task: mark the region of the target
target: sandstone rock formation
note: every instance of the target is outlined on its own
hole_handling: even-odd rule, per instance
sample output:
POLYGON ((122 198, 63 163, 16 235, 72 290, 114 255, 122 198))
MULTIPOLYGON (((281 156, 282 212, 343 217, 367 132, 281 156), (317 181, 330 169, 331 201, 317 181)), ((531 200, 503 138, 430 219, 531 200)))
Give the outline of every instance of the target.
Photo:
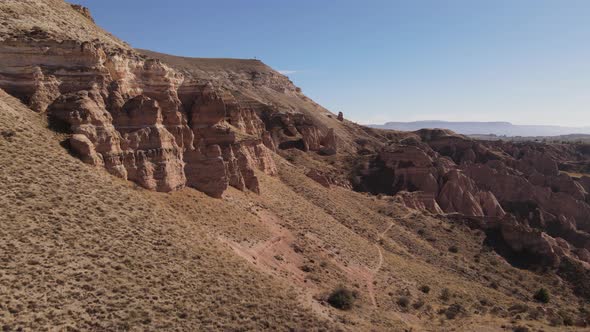
POLYGON ((306 172, 306 176, 307 176, 317 182, 321 185, 327 188, 329 188, 331 183, 330 179, 324 174, 323 175, 320 171, 313 169, 306 172))
POLYGON ((78 12, 83 16, 90 20, 90 21, 94 23, 94 19, 92 17, 88 8, 80 5, 75 4, 71 4, 71 7, 78 12))
POLYGON ((421 191, 408 192, 406 191, 401 191, 396 194, 396 198, 400 199, 399 201, 404 205, 410 208, 418 210, 427 211, 437 214, 443 214, 444 212, 439 205, 435 198, 434 194, 421 191))
POLYGON ((46 113, 53 128, 72 134, 68 142, 74 153, 87 163, 107 169, 111 174, 133 181, 146 188, 159 191, 172 191, 187 185, 218 198, 229 185, 244 190, 259 191, 257 172, 276 174, 272 151, 293 148, 330 155, 337 153, 337 138, 333 130, 281 101, 289 97, 297 102, 307 102, 288 79, 256 60, 230 60, 188 59, 153 53, 149 57, 139 53, 95 26, 88 10, 81 6, 71 5, 72 14, 90 33, 83 38, 75 35, 65 27, 49 26, 26 27, 2 36, 0 48, 0 88, 17 97, 37 111, 46 113), (164 58, 168 64, 154 56, 164 58))
POLYGON ((561 257, 586 261, 585 251, 590 245, 590 198, 587 178, 575 179, 559 171, 560 167, 571 167, 572 162, 581 162, 589 157, 583 147, 557 146, 533 143, 485 142, 470 139, 446 130, 436 129, 410 133, 387 146, 357 170, 356 187, 360 190, 395 195, 408 207, 433 213, 457 213, 463 216, 487 220, 480 227, 487 229, 498 229, 499 238, 512 252, 535 257, 545 265, 557 267, 561 257))

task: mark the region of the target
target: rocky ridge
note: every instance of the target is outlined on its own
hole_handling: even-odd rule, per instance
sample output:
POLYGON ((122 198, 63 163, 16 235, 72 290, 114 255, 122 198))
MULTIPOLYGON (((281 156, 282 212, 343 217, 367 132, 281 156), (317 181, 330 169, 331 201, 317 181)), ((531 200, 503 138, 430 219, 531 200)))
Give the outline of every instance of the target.
POLYGON ((490 242, 509 258, 522 265, 559 268, 564 259, 586 268, 590 267, 588 251, 590 247, 589 223, 590 219, 590 196, 587 185, 589 177, 574 178, 564 173, 559 169, 571 169, 572 163, 579 166, 589 159, 585 146, 568 145, 558 146, 536 143, 489 142, 473 140, 447 130, 435 129, 424 129, 409 134, 384 148, 361 164, 354 180, 357 190, 398 196, 406 206, 436 214, 478 220, 471 224, 490 233, 490 242))
MULTIPOLYGON (((159 191, 173 191, 187 185, 219 198, 228 186, 259 192, 256 172, 277 173, 271 154, 278 149, 295 148, 327 154, 336 154, 337 144, 333 129, 317 125, 300 111, 259 98, 242 95, 248 86, 269 89, 275 94, 285 94, 294 99, 305 98, 290 81, 257 60, 227 60, 220 66, 225 70, 221 76, 206 70, 194 70, 168 65, 159 59, 141 54, 95 27, 87 9, 77 6, 66 8, 64 2, 54 2, 55 6, 81 14, 87 20, 81 25, 94 32, 94 40, 71 39, 66 27, 54 30, 52 25, 25 27, 2 36, 0 51, 0 88, 17 97, 37 112, 46 113, 52 126, 71 135, 68 143, 74 153, 87 163, 105 168, 112 174, 132 181, 146 188, 159 191), (232 71, 227 62, 239 63, 246 71, 232 71)), ((216 61, 193 59, 209 68, 216 61)))

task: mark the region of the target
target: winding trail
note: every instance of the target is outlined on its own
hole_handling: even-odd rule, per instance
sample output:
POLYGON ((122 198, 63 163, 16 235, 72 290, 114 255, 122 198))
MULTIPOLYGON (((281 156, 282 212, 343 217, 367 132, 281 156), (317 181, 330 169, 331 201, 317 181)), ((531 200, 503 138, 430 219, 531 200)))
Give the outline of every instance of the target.
MULTIPOLYGON (((377 308, 377 303, 376 301, 374 287, 374 283, 375 277, 381 268, 383 264, 383 254, 381 248, 381 246, 377 243, 373 244, 377 250, 378 254, 378 263, 376 267, 370 272, 372 272, 367 280, 367 288, 369 297, 373 306, 377 308)), ((382 232, 378 235, 377 239, 378 243, 393 226, 394 223, 392 221, 387 228, 382 232)))

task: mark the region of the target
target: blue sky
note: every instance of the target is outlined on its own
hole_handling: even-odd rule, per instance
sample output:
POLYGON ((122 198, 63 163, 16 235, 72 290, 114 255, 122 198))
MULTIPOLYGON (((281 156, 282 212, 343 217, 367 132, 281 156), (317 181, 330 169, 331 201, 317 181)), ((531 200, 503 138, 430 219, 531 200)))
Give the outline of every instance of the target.
POLYGON ((509 121, 519 124, 554 124, 590 127, 590 1, 582 0, 369 0, 363 1, 339 0, 207 0, 76 0, 90 9, 97 23, 135 47, 183 56, 208 57, 258 58, 274 68, 285 72, 307 95, 334 112, 342 111, 347 118, 362 123, 423 120, 509 121))

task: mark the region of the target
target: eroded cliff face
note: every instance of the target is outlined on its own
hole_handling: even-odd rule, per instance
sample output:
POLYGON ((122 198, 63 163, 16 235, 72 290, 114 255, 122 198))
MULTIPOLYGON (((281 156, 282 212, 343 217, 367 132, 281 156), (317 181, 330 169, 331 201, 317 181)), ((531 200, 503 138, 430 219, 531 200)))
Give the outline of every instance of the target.
POLYGON ((494 239, 510 255, 530 262, 541 262, 545 266, 559 267, 563 259, 589 263, 587 251, 590 247, 590 196, 587 185, 588 177, 573 178, 559 170, 580 164, 589 159, 584 146, 557 146, 535 143, 486 142, 473 140, 446 130, 419 130, 385 147, 360 167, 355 180, 357 189, 377 193, 396 195, 400 201, 409 207, 439 214, 454 214, 482 221, 477 225, 493 234, 494 239))
MULTIPOLYGON (((68 143, 74 153, 87 163, 105 168, 112 174, 152 190, 171 191, 188 185, 218 198, 229 185, 244 190, 259 191, 257 172, 276 174, 272 151, 292 148, 329 154, 336 153, 336 138, 333 131, 325 126, 318 126, 304 114, 261 98, 248 97, 248 89, 263 89, 297 98, 303 98, 297 88, 286 78, 256 60, 232 60, 240 65, 223 69, 226 75, 214 75, 207 71, 187 70, 138 53, 121 42, 98 33, 95 40, 73 40, 66 32, 48 27, 33 26, 15 30, 3 35, 0 47, 0 87, 20 99, 37 112, 46 113, 51 127, 70 134, 68 143), (250 68, 245 73, 241 67, 250 68)), ((87 10, 75 6, 68 8, 91 28, 94 24, 87 10)))

